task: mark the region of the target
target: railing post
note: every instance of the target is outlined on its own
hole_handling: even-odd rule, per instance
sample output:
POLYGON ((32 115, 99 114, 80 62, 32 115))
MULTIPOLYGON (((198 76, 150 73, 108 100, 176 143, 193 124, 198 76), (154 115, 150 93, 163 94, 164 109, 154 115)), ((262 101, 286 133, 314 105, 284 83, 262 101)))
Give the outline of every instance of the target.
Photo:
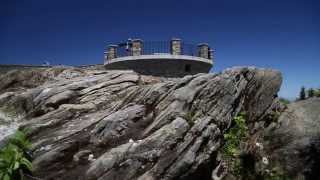
POLYGON ((174 55, 181 55, 182 53, 181 39, 179 39, 173 38, 172 40, 171 38, 170 48, 171 54, 174 55))
POLYGON ((206 43, 201 43, 203 44, 199 44, 198 47, 198 51, 199 57, 200 57, 204 58, 209 59, 209 45, 206 43))
POLYGON ((137 56, 142 55, 143 41, 140 39, 133 39, 132 42, 132 54, 133 56, 137 56))
POLYGON ((119 46, 115 45, 109 45, 107 55, 107 60, 109 60, 117 58, 117 47, 119 46))

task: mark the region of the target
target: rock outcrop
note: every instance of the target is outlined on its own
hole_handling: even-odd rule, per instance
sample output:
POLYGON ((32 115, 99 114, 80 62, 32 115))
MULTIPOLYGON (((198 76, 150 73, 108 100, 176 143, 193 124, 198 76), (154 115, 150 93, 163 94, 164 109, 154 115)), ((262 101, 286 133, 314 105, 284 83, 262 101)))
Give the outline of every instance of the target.
POLYGON ((277 126, 270 126, 266 134, 269 136, 268 147, 269 151, 272 152, 272 159, 279 161, 291 177, 295 177, 298 179, 302 179, 311 180, 320 178, 320 106, 320 98, 310 98, 306 100, 299 101, 289 104, 286 110, 280 115, 277 126))
POLYGON ((7 109, 13 110, 19 109, 13 113, 20 115, 18 121, 20 128, 28 129, 28 135, 32 141, 34 158, 33 163, 35 175, 44 179, 102 179, 120 180, 193 179, 197 178, 206 179, 211 179, 211 173, 219 163, 217 157, 218 151, 223 143, 223 134, 230 126, 232 119, 241 111, 247 112, 248 118, 248 123, 253 125, 263 120, 264 116, 274 107, 282 80, 280 72, 272 70, 249 67, 226 69, 220 74, 200 74, 177 79, 169 79, 147 76, 143 76, 131 71, 99 71, 89 70, 80 72, 72 69, 63 70, 35 88, 14 92, 6 92, 1 95, 0 101, 5 102, 2 106, 2 114, 8 114, 7 109), (77 73, 71 78, 67 75, 77 73), (19 103, 10 102, 23 102, 24 106, 19 103))

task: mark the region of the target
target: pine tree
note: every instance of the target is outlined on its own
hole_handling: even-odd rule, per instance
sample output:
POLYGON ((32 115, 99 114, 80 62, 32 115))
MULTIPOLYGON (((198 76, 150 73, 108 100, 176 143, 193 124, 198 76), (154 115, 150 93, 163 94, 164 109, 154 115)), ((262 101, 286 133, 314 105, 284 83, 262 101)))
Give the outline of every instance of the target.
POLYGON ((303 100, 306 99, 305 88, 303 85, 300 91, 300 95, 299 100, 303 100))
POLYGON ((320 97, 320 89, 317 89, 315 93, 315 96, 320 97))
POLYGON ((320 89, 316 89, 314 93, 314 94, 316 97, 320 97, 320 89))
POLYGON ((308 98, 314 97, 314 90, 315 89, 312 88, 308 89, 308 98))

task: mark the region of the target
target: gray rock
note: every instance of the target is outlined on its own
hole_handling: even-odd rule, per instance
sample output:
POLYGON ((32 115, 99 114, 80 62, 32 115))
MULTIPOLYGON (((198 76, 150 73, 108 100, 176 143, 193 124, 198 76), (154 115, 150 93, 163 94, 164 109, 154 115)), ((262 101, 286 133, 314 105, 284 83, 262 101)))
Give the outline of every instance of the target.
MULTIPOLYGON (((33 145, 35 175, 44 179, 101 179, 124 180, 129 179, 150 180, 162 179, 166 180, 175 179, 211 179, 212 172, 218 165, 219 161, 216 157, 217 153, 223 142, 223 133, 228 129, 232 120, 241 110, 248 111, 250 120, 253 124, 261 119, 274 105, 277 93, 281 84, 281 74, 277 71, 265 69, 241 67, 227 70, 219 74, 200 74, 172 79, 144 76, 131 71, 107 71, 85 70, 81 71, 73 69, 66 70, 59 72, 68 74, 53 75, 51 80, 25 91, 17 91, 15 95, 9 94, 0 96, 9 101, 15 101, 22 94, 26 103, 30 105, 26 108, 20 106, 21 111, 25 118, 20 122, 20 128, 28 128, 31 141, 33 145), (75 160, 84 158, 90 151, 94 158, 90 157, 91 163, 75 163, 75 160), (82 149, 88 150, 83 154, 82 149)), ((19 107, 13 102, 12 107, 19 107)))
POLYGON ((92 132, 91 139, 92 142, 97 145, 102 144, 106 144, 110 141, 114 140, 115 139, 119 139, 123 136, 128 136, 129 133, 137 133, 135 132, 129 132, 133 130, 136 123, 138 121, 145 115, 145 107, 142 105, 133 105, 109 115, 100 121, 96 126, 92 132))
POLYGON ((271 129, 267 133, 270 140, 268 148, 273 152, 273 159, 280 161, 292 177, 298 177, 306 179, 319 179, 320 177, 319 171, 320 163, 320 98, 312 98, 305 100, 296 102, 289 104, 287 109, 282 113, 279 119, 278 127, 271 129))
POLYGON ((45 106, 50 107, 58 108, 61 104, 66 104, 72 100, 72 98, 76 97, 77 95, 75 91, 69 90, 67 90, 65 91, 50 97, 47 101, 46 100, 45 106))
POLYGON ((92 152, 89 150, 84 150, 77 152, 73 157, 73 161, 76 163, 85 164, 89 162, 88 156, 89 158, 89 156, 92 152))

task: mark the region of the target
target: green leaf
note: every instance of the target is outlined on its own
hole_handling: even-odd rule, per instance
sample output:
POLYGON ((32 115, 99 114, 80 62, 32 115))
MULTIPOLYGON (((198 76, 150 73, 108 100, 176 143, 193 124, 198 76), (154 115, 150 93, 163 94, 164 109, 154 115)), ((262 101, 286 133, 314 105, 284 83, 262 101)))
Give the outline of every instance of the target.
POLYGON ((11 180, 10 176, 7 174, 5 174, 3 180, 11 180))
POLYGON ((16 161, 14 164, 14 165, 13 169, 16 170, 20 167, 20 162, 16 161))
POLYGON ((32 171, 32 164, 28 159, 24 158, 22 158, 21 164, 25 166, 29 171, 32 171))
POLYGON ((15 134, 10 137, 9 142, 11 144, 16 146, 22 150, 25 151, 30 149, 31 148, 31 144, 27 138, 24 132, 20 131, 16 131, 15 134))
POLYGON ((17 131, 10 139, 8 144, 3 148, 0 151, 0 179, 3 180, 9 180, 14 178, 13 176, 14 174, 19 175, 17 174, 23 175, 24 168, 30 171, 32 170, 32 163, 25 157, 26 153, 26 150, 30 147, 30 143, 23 132, 17 131))

